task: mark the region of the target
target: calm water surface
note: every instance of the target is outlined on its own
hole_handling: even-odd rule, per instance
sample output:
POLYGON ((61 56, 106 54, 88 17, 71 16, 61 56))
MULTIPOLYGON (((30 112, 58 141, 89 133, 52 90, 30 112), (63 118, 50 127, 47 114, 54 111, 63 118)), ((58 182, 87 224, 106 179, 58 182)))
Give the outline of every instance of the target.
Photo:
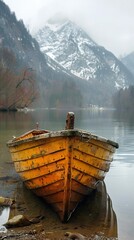
MULTIPOLYGON (((133 116, 119 116, 115 111, 109 110, 100 112, 96 112, 84 110, 79 111, 75 111, 75 127, 89 131, 93 133, 113 140, 119 143, 119 149, 117 150, 109 172, 106 176, 105 181, 107 192, 110 197, 110 204, 108 199, 106 204, 109 206, 113 205, 114 216, 110 213, 111 218, 116 219, 117 235, 118 239, 123 240, 134 240, 134 193, 133 189, 134 181, 134 121, 133 116)), ((43 109, 32 112, 22 113, 24 112, 10 113, 0 113, 0 195, 7 197, 17 197, 22 186, 18 186, 17 175, 12 164, 10 155, 6 146, 6 142, 12 138, 12 136, 16 136, 34 128, 36 128, 36 123, 38 122, 40 128, 44 128, 50 130, 58 130, 65 127, 66 111, 48 110, 43 110, 43 109)), ((104 200, 103 196, 100 201, 100 202, 104 200)), ((85 221, 89 221, 86 218, 85 221)))

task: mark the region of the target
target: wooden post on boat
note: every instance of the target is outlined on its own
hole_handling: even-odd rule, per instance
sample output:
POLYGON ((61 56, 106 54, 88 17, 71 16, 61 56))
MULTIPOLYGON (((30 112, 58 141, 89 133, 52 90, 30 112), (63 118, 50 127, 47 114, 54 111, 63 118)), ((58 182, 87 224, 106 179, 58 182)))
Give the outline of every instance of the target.
POLYGON ((75 116, 73 112, 68 112, 66 120, 66 125, 65 129, 67 130, 68 129, 74 129, 74 122, 75 116))

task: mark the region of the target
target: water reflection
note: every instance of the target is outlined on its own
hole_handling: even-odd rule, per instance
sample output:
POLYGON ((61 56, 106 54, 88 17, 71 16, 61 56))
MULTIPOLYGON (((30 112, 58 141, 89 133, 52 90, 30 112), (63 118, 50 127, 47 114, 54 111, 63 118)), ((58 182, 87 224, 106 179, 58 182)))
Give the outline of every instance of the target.
POLYGON ((103 232, 104 236, 111 237, 116 237, 118 236, 117 223, 117 218, 112 206, 112 202, 108 194, 107 193, 106 186, 104 182, 100 182, 98 185, 97 190, 83 202, 74 215, 71 220, 72 222, 75 221, 75 223, 80 224, 81 222, 81 227, 85 228, 86 227, 92 229, 93 232, 103 232))
POLYGON ((23 214, 30 217, 35 217, 40 215, 44 215, 44 219, 42 225, 45 226, 45 231, 52 231, 53 230, 66 232, 67 230, 72 231, 75 229, 82 234, 89 236, 97 234, 102 234, 107 237, 117 237, 118 233, 117 228, 117 222, 116 215, 114 211, 112 206, 112 202, 106 191, 106 186, 104 182, 99 183, 96 191, 95 191, 82 202, 75 211, 67 224, 62 224, 57 215, 43 200, 39 198, 35 195, 29 190, 25 188, 21 181, 19 181, 17 186, 14 190, 14 196, 16 200, 16 208, 12 209, 10 216, 12 217, 18 214, 23 214))
POLYGON ((10 207, 4 207, 0 206, 0 232, 6 232, 6 228, 4 227, 2 227, 8 220, 10 212, 10 207))
POLYGON ((134 129, 134 111, 119 111, 115 110, 113 113, 114 118, 117 120, 118 120, 119 123, 123 123, 125 125, 129 126, 129 127, 134 129))

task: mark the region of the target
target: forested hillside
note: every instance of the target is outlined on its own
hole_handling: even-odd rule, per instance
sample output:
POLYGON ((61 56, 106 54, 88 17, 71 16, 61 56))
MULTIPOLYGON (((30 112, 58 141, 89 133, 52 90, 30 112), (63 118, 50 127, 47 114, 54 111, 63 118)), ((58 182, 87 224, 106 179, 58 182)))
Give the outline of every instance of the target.
POLYGON ((31 102, 34 107, 68 107, 72 104, 77 107, 80 107, 82 103, 82 99, 80 91, 80 88, 76 85, 76 81, 71 77, 66 74, 60 69, 54 70, 50 68, 46 61, 45 57, 41 51, 37 42, 30 34, 26 28, 21 20, 19 22, 16 18, 15 14, 10 11, 9 7, 0 0, 0 66, 0 109, 6 110, 14 110, 17 108, 22 108, 25 106, 31 106, 31 102))
POLYGON ((127 115, 127 112, 134 112, 134 86, 129 86, 129 88, 124 89, 120 89, 114 96, 113 101, 115 108, 119 111, 124 111, 127 115))

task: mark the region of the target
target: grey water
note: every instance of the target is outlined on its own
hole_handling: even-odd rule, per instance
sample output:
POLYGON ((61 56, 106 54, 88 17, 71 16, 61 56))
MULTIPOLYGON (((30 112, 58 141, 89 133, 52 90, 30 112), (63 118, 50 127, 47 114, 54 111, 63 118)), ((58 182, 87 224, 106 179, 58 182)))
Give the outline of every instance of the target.
POLYGON ((5 225, 8 220, 10 212, 10 207, 8 206, 6 207, 0 206, 0 233, 3 232, 7 232, 7 230, 5 226, 4 225, 3 227, 4 223, 5 225))
MULTIPOLYGON (((105 180, 106 189, 112 203, 113 209, 116 215, 117 221, 117 237, 121 240, 130 240, 134 239, 134 185, 134 118, 133 114, 123 114, 121 115, 114 110, 110 110, 96 111, 83 109, 85 110, 75 110, 75 128, 77 128, 89 131, 97 135, 110 139, 119 143, 119 149, 116 151, 110 170, 107 174, 105 180)), ((8 149, 6 145, 7 141, 13 138, 13 136, 17 136, 36 127, 36 123, 38 122, 40 128, 51 130, 55 130, 64 129, 67 111, 65 110, 60 110, 36 109, 35 111, 23 112, 0 112, 0 196, 15 198, 18 188, 17 175, 14 169, 8 149)))

